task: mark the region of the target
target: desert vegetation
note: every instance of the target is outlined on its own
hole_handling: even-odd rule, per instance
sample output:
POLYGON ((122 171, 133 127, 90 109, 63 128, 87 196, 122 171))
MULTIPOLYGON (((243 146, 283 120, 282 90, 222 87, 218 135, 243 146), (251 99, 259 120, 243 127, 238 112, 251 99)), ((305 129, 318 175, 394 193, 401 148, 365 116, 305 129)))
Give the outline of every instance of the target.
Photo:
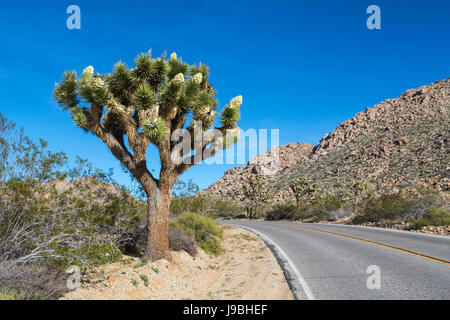
POLYGON ((279 220, 296 220, 309 222, 332 221, 355 224, 380 223, 387 225, 404 224, 406 229, 416 230, 428 226, 449 226, 450 214, 447 201, 438 192, 421 188, 414 189, 409 193, 404 190, 380 195, 376 190, 368 190, 368 183, 359 177, 362 177, 356 173, 355 177, 346 182, 334 187, 334 193, 326 193, 318 188, 318 183, 310 180, 305 177, 300 177, 292 179, 289 184, 296 201, 289 200, 284 202, 272 203, 262 201, 271 198, 264 195, 274 194, 273 186, 259 174, 252 174, 243 184, 243 205, 249 203, 256 207, 264 208, 258 215, 247 214, 244 218, 263 218, 270 221, 279 220))
MULTIPOLYGON (((56 299, 67 291, 67 267, 78 266, 81 272, 96 272, 98 266, 121 260, 123 254, 135 254, 141 256, 145 248, 145 239, 141 247, 137 241, 143 230, 147 230, 147 206, 146 202, 132 196, 133 190, 119 184, 112 179, 113 172, 94 168, 88 160, 77 158, 72 164, 64 152, 51 152, 43 139, 35 143, 10 121, 0 114, 0 299, 56 299)), ((169 246, 174 251, 183 250, 195 256, 199 246, 216 255, 220 250, 220 230, 210 218, 191 215, 181 215, 179 220, 175 220, 169 231, 169 246), (191 218, 196 223, 188 223, 191 218)))
POLYGON ((299 220, 317 222, 326 220, 331 221, 341 220, 346 223, 361 224, 375 222, 381 222, 387 225, 399 223, 407 224, 408 229, 419 229, 425 226, 449 226, 450 213, 444 199, 440 198, 438 193, 429 190, 419 189, 411 194, 387 194, 380 196, 376 196, 371 192, 367 192, 367 183, 360 180, 353 180, 337 189, 336 194, 330 194, 318 193, 312 182, 306 179, 297 179, 291 181, 296 197, 296 203, 287 202, 273 206, 264 213, 265 219, 270 220, 299 220), (313 198, 310 194, 316 194, 313 198))
POLYGON ((246 207, 237 201, 226 200, 213 198, 199 193, 200 188, 191 180, 186 182, 179 180, 174 186, 172 193, 172 198, 170 208, 170 213, 175 217, 185 213, 193 213, 212 218, 231 218, 242 217, 246 207))

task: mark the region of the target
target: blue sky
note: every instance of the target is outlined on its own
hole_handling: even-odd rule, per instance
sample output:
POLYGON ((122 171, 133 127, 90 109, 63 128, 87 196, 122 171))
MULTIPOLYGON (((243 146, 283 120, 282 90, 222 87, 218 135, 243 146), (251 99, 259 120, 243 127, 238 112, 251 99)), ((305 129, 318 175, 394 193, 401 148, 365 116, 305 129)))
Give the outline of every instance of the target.
MULTIPOLYGON (((90 159, 96 167, 115 168, 119 180, 126 183, 128 178, 121 173, 117 162, 102 143, 74 126, 67 114, 63 113, 51 97, 54 83, 60 80, 64 70, 81 70, 92 64, 99 73, 109 72, 115 62, 122 60, 131 65, 136 54, 152 48, 155 55, 175 51, 189 63, 204 62, 211 67, 211 82, 218 90, 221 107, 236 95, 244 95, 241 124, 242 129, 280 129, 280 144, 295 142, 316 143, 341 122, 387 98, 395 98, 404 91, 450 77, 450 2, 442 0, 412 1, 401 0, 291 1, 200 0, 168 1, 137 0, 121 1, 15 1, 3 0, 0 6, 0 111, 25 129, 26 134, 35 139, 43 138, 49 141, 51 150, 64 150, 72 159, 76 155, 90 159), (75 3, 81 8, 82 30, 67 30, 66 25, 66 7, 75 3), (366 26, 366 8, 374 3, 381 8, 382 30, 368 30, 366 26)), ((224 171, 236 165, 201 165, 191 169, 181 179, 192 179, 203 188, 220 178, 224 171)), ((151 159, 151 167, 158 168, 157 160, 151 159)))

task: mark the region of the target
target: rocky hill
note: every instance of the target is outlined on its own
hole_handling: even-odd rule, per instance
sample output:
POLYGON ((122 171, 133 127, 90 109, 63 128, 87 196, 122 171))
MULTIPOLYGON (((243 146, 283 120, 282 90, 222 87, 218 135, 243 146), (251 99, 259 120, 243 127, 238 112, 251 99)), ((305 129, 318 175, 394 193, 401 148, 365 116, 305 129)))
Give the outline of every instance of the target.
POLYGON ((299 161, 306 160, 313 150, 314 146, 310 144, 291 143, 285 146, 281 146, 271 150, 250 160, 247 166, 240 167, 236 167, 230 170, 226 171, 224 177, 213 184, 207 189, 201 192, 201 194, 206 194, 215 198, 235 200, 241 200, 243 197, 243 192, 242 187, 245 180, 252 174, 263 174, 271 168, 272 152, 278 152, 279 160, 276 165, 280 167, 280 172, 287 169, 296 167, 299 161))
MULTIPOLYGON (((289 181, 296 177, 306 177, 319 185, 320 189, 328 193, 334 193, 349 181, 355 178, 367 181, 371 190, 377 193, 396 193, 411 190, 415 190, 419 187, 436 190, 448 195, 450 187, 450 78, 427 86, 406 91, 401 97, 387 100, 375 106, 357 114, 352 118, 342 123, 333 131, 325 135, 317 146, 295 143, 280 148, 280 170, 276 175, 266 177, 277 191, 276 200, 293 199, 289 188, 289 181)), ((249 162, 248 166, 232 169, 224 174, 226 175, 203 192, 213 196, 237 200, 242 198, 242 182, 250 173, 261 173, 263 167, 268 165, 265 154, 249 162)))

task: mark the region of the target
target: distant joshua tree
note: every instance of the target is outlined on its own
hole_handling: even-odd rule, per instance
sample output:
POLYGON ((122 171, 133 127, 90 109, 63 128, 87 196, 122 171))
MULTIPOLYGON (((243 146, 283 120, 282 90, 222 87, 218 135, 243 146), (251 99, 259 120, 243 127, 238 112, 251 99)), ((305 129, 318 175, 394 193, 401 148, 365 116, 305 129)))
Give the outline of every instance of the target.
POLYGON ((315 200, 318 190, 316 184, 314 184, 309 180, 305 178, 297 178, 290 181, 290 187, 293 192, 296 199, 297 207, 299 209, 300 209, 301 203, 302 200, 306 200, 311 201, 315 200))
POLYGON ((94 74, 94 67, 87 67, 79 78, 74 71, 65 72, 62 81, 55 86, 54 97, 64 110, 69 111, 75 124, 103 141, 112 153, 130 172, 143 188, 148 200, 148 238, 144 257, 149 260, 170 259, 168 232, 169 211, 171 190, 179 175, 203 160, 216 154, 219 150, 237 142, 239 133, 237 123, 240 118, 241 96, 234 98, 224 109, 220 116, 221 126, 207 132, 214 125, 217 113, 218 102, 215 97, 216 91, 209 81, 209 69, 205 64, 189 65, 174 53, 167 60, 165 52, 161 58, 152 58, 150 52, 139 54, 135 60, 136 67, 130 69, 122 62, 116 63, 111 74, 94 74), (146 151, 151 143, 158 148, 161 167, 158 179, 152 175, 147 164, 146 151), (189 136, 187 147, 179 148, 178 143, 185 135, 189 136), (200 131, 200 144, 194 136, 200 131), (191 123, 186 123, 189 118, 191 123))
POLYGON ((245 182, 243 186, 243 193, 246 198, 247 202, 247 214, 250 219, 257 218, 262 204, 263 204, 269 201, 271 194, 270 186, 263 176, 256 174, 251 174, 245 182))
POLYGON ((353 180, 353 181, 347 184, 347 188, 348 192, 347 194, 352 204, 352 209, 353 215, 356 215, 358 210, 358 206, 366 194, 368 188, 368 184, 365 182, 358 180, 353 180))

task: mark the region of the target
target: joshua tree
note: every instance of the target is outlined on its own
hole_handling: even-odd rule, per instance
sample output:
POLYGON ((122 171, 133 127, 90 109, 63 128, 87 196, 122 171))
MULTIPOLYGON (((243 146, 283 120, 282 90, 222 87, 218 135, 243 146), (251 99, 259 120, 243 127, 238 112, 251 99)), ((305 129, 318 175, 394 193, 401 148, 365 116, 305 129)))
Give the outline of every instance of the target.
POLYGON ((368 184, 365 182, 358 180, 353 180, 353 181, 349 183, 346 185, 349 191, 349 196, 352 203, 352 209, 353 215, 356 215, 359 203, 366 193, 366 192, 368 188, 368 184))
POLYGON ((62 81, 55 86, 54 97, 64 110, 69 111, 75 124, 103 141, 112 153, 130 172, 143 188, 148 200, 148 237, 144 257, 149 260, 170 259, 168 236, 168 222, 171 190, 178 177, 191 167, 205 159, 216 154, 218 150, 234 143, 238 140, 239 130, 237 123, 240 118, 239 110, 242 104, 242 96, 232 99, 230 104, 226 106, 221 114, 221 126, 212 130, 217 114, 218 102, 215 98, 216 91, 209 81, 209 69, 205 64, 189 65, 184 62, 174 53, 167 60, 165 52, 161 58, 152 58, 151 52, 139 54, 135 60, 136 67, 130 69, 122 62, 116 63, 111 74, 94 74, 94 67, 87 67, 78 79, 75 71, 65 72, 62 81), (159 177, 153 176, 147 164, 146 151, 151 143, 159 149, 161 167, 159 177))
POLYGON ((314 200, 318 191, 316 184, 314 184, 309 180, 304 178, 302 179, 297 178, 290 181, 290 187, 294 194, 296 199, 297 207, 299 210, 300 208, 300 203, 302 199, 306 199, 310 201, 314 200))
POLYGON ((244 196, 246 197, 248 202, 247 211, 249 218, 257 218, 261 204, 266 202, 269 200, 271 192, 269 186, 267 182, 261 175, 257 174, 251 174, 245 182, 243 189, 244 196))

